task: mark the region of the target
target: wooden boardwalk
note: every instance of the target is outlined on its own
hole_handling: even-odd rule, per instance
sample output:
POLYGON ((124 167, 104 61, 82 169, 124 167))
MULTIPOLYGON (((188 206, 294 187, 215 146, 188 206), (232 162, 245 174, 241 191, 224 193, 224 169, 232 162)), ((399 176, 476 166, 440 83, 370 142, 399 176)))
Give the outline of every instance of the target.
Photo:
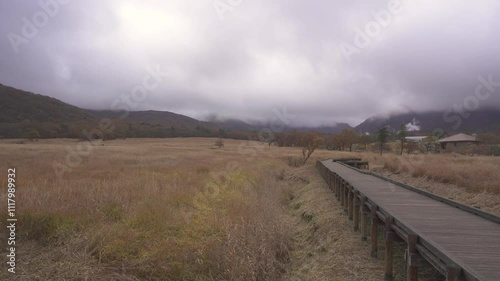
POLYGON ((385 280, 393 280, 393 242, 407 242, 407 260, 408 280, 417 280, 418 268, 429 262, 449 280, 463 280, 500 281, 500 218, 490 214, 426 192, 356 169, 330 159, 316 163, 318 168, 329 185, 343 205, 349 216, 354 222, 354 230, 360 230, 363 241, 371 236, 372 256, 376 256, 378 251, 377 238, 379 226, 384 227, 384 236, 386 245, 385 260, 385 280), (368 234, 368 224, 371 220, 371 235, 368 234))

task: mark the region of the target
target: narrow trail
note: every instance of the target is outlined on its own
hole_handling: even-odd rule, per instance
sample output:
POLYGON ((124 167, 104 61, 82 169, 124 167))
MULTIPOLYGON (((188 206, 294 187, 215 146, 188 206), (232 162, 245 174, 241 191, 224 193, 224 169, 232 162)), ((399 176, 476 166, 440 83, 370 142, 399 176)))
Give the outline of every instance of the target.
POLYGON ((290 257, 289 269, 283 279, 292 281, 307 280, 340 280, 344 281, 379 280, 383 277, 383 258, 374 259, 369 257, 368 253, 369 249, 368 242, 361 241, 360 237, 352 232, 352 226, 345 216, 339 204, 316 169, 312 166, 307 166, 293 170, 286 176, 288 181, 300 182, 299 188, 294 191, 293 198, 290 203, 290 220, 295 230, 293 237, 293 247, 290 257))

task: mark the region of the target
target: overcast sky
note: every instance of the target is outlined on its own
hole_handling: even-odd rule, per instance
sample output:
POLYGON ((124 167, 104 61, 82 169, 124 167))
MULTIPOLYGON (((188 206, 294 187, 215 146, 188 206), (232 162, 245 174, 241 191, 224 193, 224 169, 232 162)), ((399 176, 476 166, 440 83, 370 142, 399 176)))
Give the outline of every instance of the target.
MULTIPOLYGON (((159 68, 162 73, 159 85, 147 91, 147 97, 134 105, 134 110, 165 110, 201 118, 211 113, 248 120, 271 118, 275 109, 295 115, 294 123, 298 125, 326 125, 345 121, 354 125, 373 115, 406 110, 443 110, 470 100, 479 84, 478 75, 500 82, 500 1, 431 0, 383 1, 226 0, 87 0, 0 1, 0 83, 33 92, 51 96, 80 107, 94 109, 111 109, 114 101, 129 95, 148 75, 147 68, 159 68)), ((500 106, 500 86, 489 98, 479 100, 481 106, 500 106)))

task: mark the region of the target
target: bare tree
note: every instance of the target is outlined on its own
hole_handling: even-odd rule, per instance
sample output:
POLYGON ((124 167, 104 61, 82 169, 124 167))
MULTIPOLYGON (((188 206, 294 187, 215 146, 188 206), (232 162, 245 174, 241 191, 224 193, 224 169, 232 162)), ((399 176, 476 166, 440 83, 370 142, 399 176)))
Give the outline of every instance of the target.
POLYGON ((419 148, 419 147, 418 143, 414 142, 408 142, 406 145, 407 154, 409 155, 411 153, 419 148))
POLYGON ((312 154, 315 150, 317 148, 321 145, 324 141, 323 137, 316 133, 310 133, 304 136, 304 145, 302 149, 303 160, 303 164, 305 164, 308 159, 312 154))
POLYGON ((364 150, 367 150, 367 145, 371 143, 372 143, 372 137, 369 135, 363 134, 365 135, 363 135, 359 137, 359 141, 361 145, 364 145, 364 150))
POLYGON ((38 131, 39 130, 34 129, 30 129, 26 134, 27 137, 29 141, 33 142, 34 141, 38 141, 39 137, 40 139, 40 135, 38 131))
POLYGON ((343 129, 341 133, 341 135, 342 135, 346 145, 349 149, 349 151, 352 151, 352 145, 359 142, 359 135, 357 132, 352 129, 343 129))
POLYGON ((222 138, 220 138, 215 142, 215 146, 219 148, 220 149, 224 146, 224 142, 223 142, 222 138))
POLYGON ((344 149, 345 143, 341 135, 342 134, 337 134, 332 137, 332 145, 338 150, 343 151, 344 149))

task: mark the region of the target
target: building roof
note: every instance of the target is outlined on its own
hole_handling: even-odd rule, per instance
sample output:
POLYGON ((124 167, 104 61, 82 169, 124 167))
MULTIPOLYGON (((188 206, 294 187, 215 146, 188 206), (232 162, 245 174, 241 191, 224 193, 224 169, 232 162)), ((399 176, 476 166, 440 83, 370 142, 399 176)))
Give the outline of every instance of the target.
POLYGON ((437 141, 438 143, 455 142, 477 142, 476 137, 461 133, 445 138, 441 139, 437 141))
POLYGON ((419 142, 427 138, 427 136, 409 136, 405 138, 407 139, 406 140, 410 142, 419 142))

